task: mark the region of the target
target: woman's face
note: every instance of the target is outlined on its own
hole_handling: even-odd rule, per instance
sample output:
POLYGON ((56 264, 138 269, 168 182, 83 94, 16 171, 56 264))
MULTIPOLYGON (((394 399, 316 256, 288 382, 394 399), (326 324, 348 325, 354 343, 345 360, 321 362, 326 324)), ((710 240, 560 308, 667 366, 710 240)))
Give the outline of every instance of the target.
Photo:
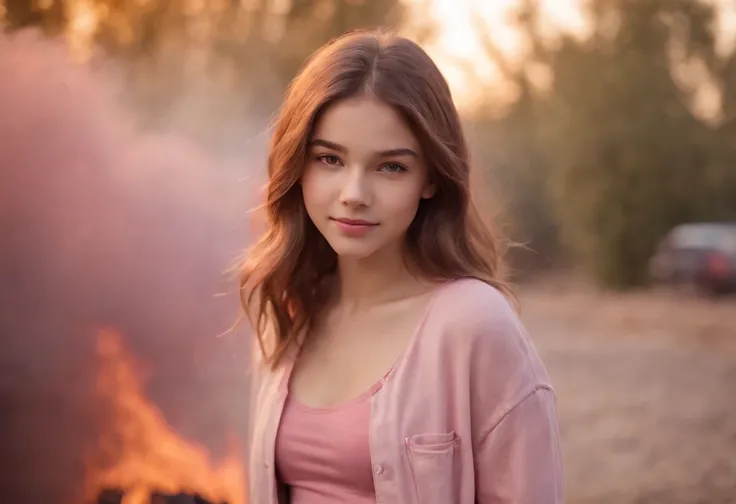
POLYGON ((407 125, 393 108, 368 95, 337 102, 325 111, 316 125, 309 145, 307 163, 301 183, 304 201, 308 215, 339 257, 361 259, 394 248, 400 253, 406 232, 416 214, 420 200, 434 195, 434 186, 430 183, 427 168, 418 142, 407 125))

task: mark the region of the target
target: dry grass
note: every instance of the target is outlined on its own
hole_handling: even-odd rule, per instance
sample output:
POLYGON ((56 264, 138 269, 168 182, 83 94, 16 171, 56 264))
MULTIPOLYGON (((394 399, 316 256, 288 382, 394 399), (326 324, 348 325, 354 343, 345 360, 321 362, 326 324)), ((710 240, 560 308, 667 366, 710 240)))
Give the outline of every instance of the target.
POLYGON ((557 388, 568 488, 569 504, 686 503, 736 503, 736 299, 731 298, 715 301, 680 292, 655 291, 620 294, 598 292, 578 281, 555 277, 522 288, 523 318, 538 346, 557 388))

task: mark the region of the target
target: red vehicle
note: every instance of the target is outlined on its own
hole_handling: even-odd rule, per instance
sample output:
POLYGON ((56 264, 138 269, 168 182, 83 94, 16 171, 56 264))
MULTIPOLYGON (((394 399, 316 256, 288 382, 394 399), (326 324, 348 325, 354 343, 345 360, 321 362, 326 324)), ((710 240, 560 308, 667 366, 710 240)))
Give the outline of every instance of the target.
POLYGON ((692 285, 705 292, 716 295, 736 292, 736 222, 692 223, 679 225, 672 229, 660 243, 655 254, 650 261, 650 272, 654 280, 659 283, 692 285))

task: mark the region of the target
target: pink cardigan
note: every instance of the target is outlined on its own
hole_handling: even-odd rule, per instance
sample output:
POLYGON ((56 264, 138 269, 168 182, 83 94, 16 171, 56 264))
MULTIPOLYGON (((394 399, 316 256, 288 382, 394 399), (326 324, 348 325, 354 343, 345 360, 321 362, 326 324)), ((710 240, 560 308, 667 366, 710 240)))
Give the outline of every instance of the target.
MULTIPOLYGON (((377 504, 559 504, 563 502, 563 479, 555 398, 547 373, 531 341, 510 304, 496 289, 478 280, 466 279, 447 283, 436 292, 423 320, 402 356, 372 399, 370 431, 370 449, 377 504)), ((293 351, 274 372, 256 366, 252 407, 249 470, 250 504, 277 504, 285 500, 275 477, 274 452, 276 436, 287 391, 286 386, 295 356, 293 351)))

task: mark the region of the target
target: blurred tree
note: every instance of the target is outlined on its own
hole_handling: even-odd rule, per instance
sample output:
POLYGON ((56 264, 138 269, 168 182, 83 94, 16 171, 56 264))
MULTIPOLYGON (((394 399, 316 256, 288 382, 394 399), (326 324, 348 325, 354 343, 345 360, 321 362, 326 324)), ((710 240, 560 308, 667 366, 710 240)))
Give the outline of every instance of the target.
POLYGON ((549 166, 543 147, 538 126, 540 120, 537 100, 530 87, 523 85, 521 89, 520 96, 502 116, 480 110, 467 121, 469 141, 477 164, 489 174, 492 185, 490 192, 498 199, 496 203, 506 225, 506 232, 511 240, 524 246, 510 248, 508 260, 517 274, 533 272, 539 268, 549 267, 554 259, 559 259, 557 223, 552 212, 547 189, 549 166))
POLYGON ((397 0, 293 0, 291 9, 285 17, 282 38, 277 44, 277 50, 282 68, 280 72, 284 81, 290 80, 312 51, 326 42, 350 29, 359 28, 376 28, 384 26, 399 27, 404 18, 405 10, 402 2, 397 0))
POLYGON ((40 27, 46 33, 50 35, 55 35, 62 32, 66 25, 67 20, 66 3, 64 0, 4 0, 4 9, 0 9, 0 11, 4 11, 4 21, 7 29, 12 31, 32 26, 40 27))
MULTIPOLYGON (((523 0, 516 12, 518 28, 529 50, 521 59, 510 60, 497 46, 479 14, 471 17, 485 55, 502 74, 507 84, 515 91, 516 100, 500 115, 491 102, 482 104, 468 120, 470 141, 479 164, 489 172, 498 197, 504 198, 501 204, 511 239, 523 247, 514 247, 508 252, 511 265, 519 273, 529 273, 541 267, 548 267, 554 259, 559 259, 558 226, 551 209, 547 187, 549 180, 549 165, 541 137, 540 96, 533 82, 534 72, 548 50, 541 37, 539 7, 537 0, 523 0)), ((466 62, 465 73, 472 78, 476 72, 476 62, 466 62)), ((491 97, 495 94, 489 89, 486 96, 491 97)))
POLYGON ((351 28, 397 26, 402 18, 402 3, 398 0, 265 0, 259 1, 213 0, 206 2, 162 0, 155 2, 140 2, 132 0, 99 0, 102 14, 96 39, 108 52, 132 61, 144 63, 146 76, 165 71, 165 80, 175 83, 186 83, 199 79, 224 81, 243 96, 247 88, 254 99, 248 101, 249 106, 268 104, 270 108, 311 52, 332 38, 351 28))
POLYGON ((736 47, 727 56, 724 60, 720 68, 720 77, 721 91, 723 99, 723 111, 725 118, 725 122, 733 122, 736 118, 736 47))
POLYGON ((696 0, 592 0, 588 3, 592 36, 583 40, 568 35, 555 44, 542 36, 539 0, 522 0, 515 19, 527 51, 519 60, 509 60, 495 45, 482 22, 476 23, 486 54, 516 90, 518 98, 503 115, 483 114, 474 118, 472 130, 481 162, 489 164, 507 199, 507 211, 513 220, 515 239, 528 243, 543 258, 559 253, 557 229, 566 247, 601 285, 620 288, 646 283, 648 260, 657 241, 673 225, 686 220, 733 218, 736 204, 735 127, 712 128, 693 114, 693 92, 675 77, 681 65, 697 60, 723 85, 725 114, 736 105, 736 55, 724 63, 716 53, 713 29, 714 11, 708 3, 696 0), (535 79, 541 67, 551 78, 550 86, 538 86, 535 79))
POLYGON ((229 121, 240 122, 246 115, 269 117, 283 90, 312 51, 332 38, 351 28, 398 27, 404 19, 405 8, 401 0, 163 0, 150 1, 130 0, 40 0, 36 3, 16 0, 5 0, 7 25, 12 29, 28 26, 47 26, 47 31, 75 36, 73 18, 83 3, 85 14, 94 16, 95 20, 90 39, 92 43, 127 71, 126 94, 144 114, 149 124, 164 122, 188 123, 214 137, 220 137, 222 126, 229 121), (211 127, 216 122, 220 128, 211 127))
POLYGON ((687 97, 673 77, 673 66, 683 62, 672 58, 673 48, 679 48, 686 58, 697 58, 712 69, 717 63, 712 25, 714 14, 710 5, 694 0, 598 0, 592 3, 593 36, 584 42, 568 38, 546 58, 554 75, 554 85, 544 104, 544 135, 552 170, 552 190, 555 208, 565 239, 595 279, 604 286, 620 288, 646 283, 648 260, 659 238, 674 224, 691 219, 713 217, 716 212, 703 204, 713 192, 712 177, 703 177, 702 173, 719 173, 718 149, 713 130, 693 116, 687 97))

